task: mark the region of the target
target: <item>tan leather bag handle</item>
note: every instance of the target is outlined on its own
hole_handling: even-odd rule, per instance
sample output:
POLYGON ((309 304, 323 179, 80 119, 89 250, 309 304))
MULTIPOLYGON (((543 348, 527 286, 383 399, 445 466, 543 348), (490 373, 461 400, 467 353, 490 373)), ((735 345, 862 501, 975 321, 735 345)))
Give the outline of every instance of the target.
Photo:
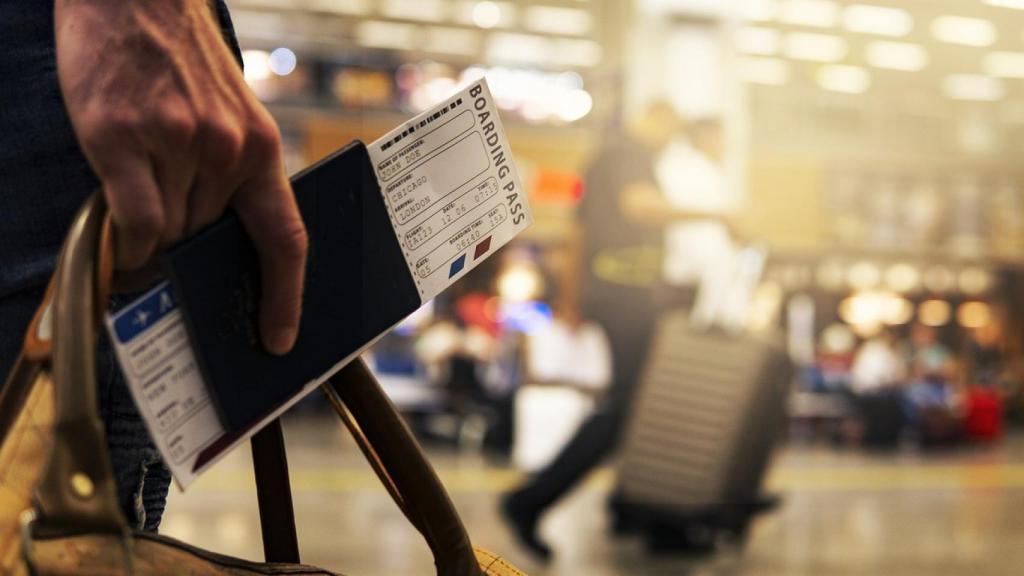
POLYGON ((125 533, 129 529, 117 503, 116 488, 102 422, 97 414, 95 348, 98 321, 109 290, 113 268, 111 229, 102 195, 94 194, 75 217, 67 236, 48 296, 26 338, 26 351, 34 345, 45 349, 48 342, 46 335, 52 334, 50 366, 55 386, 56 411, 53 444, 49 460, 36 491, 41 524, 74 530, 125 533), (45 326, 48 308, 52 312, 51 326, 45 326))

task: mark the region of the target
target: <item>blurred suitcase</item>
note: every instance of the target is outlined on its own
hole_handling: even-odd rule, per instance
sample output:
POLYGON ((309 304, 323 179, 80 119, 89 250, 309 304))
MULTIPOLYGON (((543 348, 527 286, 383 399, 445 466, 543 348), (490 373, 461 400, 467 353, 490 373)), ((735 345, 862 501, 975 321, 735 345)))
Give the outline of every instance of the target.
POLYGON ((968 392, 967 399, 966 432, 969 439, 984 442, 992 442, 1002 437, 1003 431, 1003 401, 997 390, 974 387, 968 392))
POLYGON ((691 327, 685 312, 668 313, 659 324, 624 439, 617 492, 611 501, 617 529, 628 527, 646 532, 651 548, 711 548, 722 530, 744 536, 750 517, 765 507, 761 487, 771 454, 784 428, 785 408, 794 368, 774 336, 730 335, 720 332, 702 332, 691 327))

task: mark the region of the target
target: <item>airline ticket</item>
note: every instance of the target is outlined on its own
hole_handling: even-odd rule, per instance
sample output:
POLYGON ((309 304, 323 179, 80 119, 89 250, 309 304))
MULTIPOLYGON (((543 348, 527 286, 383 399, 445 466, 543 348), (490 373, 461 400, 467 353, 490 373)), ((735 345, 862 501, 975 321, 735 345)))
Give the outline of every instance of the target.
MULTIPOLYGON (((532 217, 496 107, 485 80, 480 80, 447 100, 426 111, 367 146, 394 230, 423 303, 433 298, 530 225, 532 217)), ((185 325, 185 321, 169 283, 165 282, 106 318, 107 329, 130 391, 156 445, 182 490, 224 455, 280 415, 344 365, 308 384, 297 394, 243 434, 231 435, 221 421, 203 379, 185 325)), ((357 352, 362 353, 377 340, 373 340, 357 352)))
POLYGON ((532 217, 514 164, 506 135, 486 81, 480 80, 437 107, 396 128, 369 146, 369 153, 397 235, 411 272, 424 301, 431 299, 532 223, 532 217))

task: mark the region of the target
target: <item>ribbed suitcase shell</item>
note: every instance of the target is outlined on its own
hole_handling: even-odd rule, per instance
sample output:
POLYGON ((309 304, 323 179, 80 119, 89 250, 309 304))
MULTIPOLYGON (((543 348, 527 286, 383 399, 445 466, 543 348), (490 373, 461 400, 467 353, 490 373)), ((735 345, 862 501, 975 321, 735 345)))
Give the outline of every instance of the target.
POLYGON ((686 313, 667 314, 659 324, 624 441, 619 474, 619 492, 627 503, 682 516, 712 511, 721 506, 748 504, 757 498, 770 455, 781 431, 786 399, 793 373, 791 363, 772 337, 733 336, 718 332, 700 332, 690 327, 686 313))

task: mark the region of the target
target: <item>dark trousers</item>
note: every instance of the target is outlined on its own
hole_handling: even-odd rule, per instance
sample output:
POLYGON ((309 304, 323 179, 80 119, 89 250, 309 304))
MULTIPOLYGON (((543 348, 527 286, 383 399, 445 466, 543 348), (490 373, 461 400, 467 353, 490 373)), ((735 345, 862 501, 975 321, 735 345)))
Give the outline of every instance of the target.
POLYGON ((613 362, 613 378, 608 396, 602 407, 582 424, 573 437, 554 459, 514 494, 513 503, 519 509, 538 516, 581 482, 587 474, 617 449, 646 356, 657 317, 657 310, 646 292, 624 290, 600 299, 606 306, 591 306, 590 318, 601 324, 608 336, 613 362))

